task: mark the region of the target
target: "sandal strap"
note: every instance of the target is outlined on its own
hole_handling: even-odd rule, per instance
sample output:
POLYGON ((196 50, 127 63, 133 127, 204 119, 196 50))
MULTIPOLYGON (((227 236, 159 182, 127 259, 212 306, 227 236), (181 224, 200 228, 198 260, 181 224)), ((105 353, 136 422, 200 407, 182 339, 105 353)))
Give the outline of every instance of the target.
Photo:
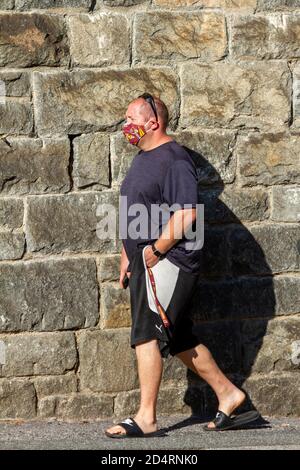
POLYGON ((134 419, 130 417, 119 423, 116 424, 119 425, 123 427, 127 432, 127 435, 131 435, 140 436, 144 434, 142 430, 138 425, 134 419))
POLYGON ((232 419, 222 411, 218 410, 216 416, 213 421, 213 424, 214 422, 216 428, 222 428, 232 424, 232 419))

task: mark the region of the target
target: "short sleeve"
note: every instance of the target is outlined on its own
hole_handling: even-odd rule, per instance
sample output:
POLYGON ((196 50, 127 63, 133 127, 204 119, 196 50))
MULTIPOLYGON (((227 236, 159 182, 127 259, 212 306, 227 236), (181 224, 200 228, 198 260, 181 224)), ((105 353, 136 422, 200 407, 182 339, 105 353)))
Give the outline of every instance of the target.
POLYGON ((185 160, 178 160, 170 166, 166 174, 163 190, 163 196, 164 202, 170 206, 175 203, 179 204, 183 209, 185 204, 189 204, 189 207, 196 207, 198 200, 198 192, 196 171, 192 164, 185 160))

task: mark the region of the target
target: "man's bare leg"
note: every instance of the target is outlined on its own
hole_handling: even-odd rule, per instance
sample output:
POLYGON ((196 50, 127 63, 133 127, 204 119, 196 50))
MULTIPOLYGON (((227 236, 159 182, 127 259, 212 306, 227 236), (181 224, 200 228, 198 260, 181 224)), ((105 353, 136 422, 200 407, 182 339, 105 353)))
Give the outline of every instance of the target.
MULTIPOLYGON (((198 375, 200 375, 212 388, 216 394, 219 402, 218 409, 229 415, 242 403, 245 397, 245 393, 235 386, 223 373, 219 368, 208 349, 204 345, 200 344, 194 348, 187 350, 176 355, 185 365, 198 375)), ((214 423, 210 422, 207 427, 215 427, 214 423)))
MULTIPOLYGON (((157 401, 163 370, 163 360, 160 353, 157 340, 156 339, 146 342, 137 344, 135 349, 138 363, 138 371, 140 386, 140 407, 134 419, 140 427, 145 433, 152 432, 157 430, 156 410, 157 401)), ((118 425, 116 425, 106 430, 111 433, 126 433, 125 429, 118 425)))

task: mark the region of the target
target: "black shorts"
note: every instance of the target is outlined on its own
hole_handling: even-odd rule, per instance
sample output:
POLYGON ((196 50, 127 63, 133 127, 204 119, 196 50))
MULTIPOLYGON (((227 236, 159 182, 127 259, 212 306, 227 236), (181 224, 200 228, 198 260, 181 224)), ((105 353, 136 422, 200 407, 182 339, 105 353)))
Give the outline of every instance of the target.
POLYGON ((146 270, 143 257, 143 248, 138 248, 131 262, 131 273, 129 281, 132 326, 131 327, 131 347, 135 348, 136 344, 157 338, 160 351, 162 357, 173 356, 181 352, 192 348, 199 344, 199 339, 192 333, 193 323, 190 317, 191 304, 193 295, 197 288, 199 278, 198 274, 187 272, 180 268, 177 268, 177 276, 175 287, 172 285, 173 292, 168 307, 164 310, 171 326, 165 327, 159 314, 150 309, 147 293, 146 278, 146 270))

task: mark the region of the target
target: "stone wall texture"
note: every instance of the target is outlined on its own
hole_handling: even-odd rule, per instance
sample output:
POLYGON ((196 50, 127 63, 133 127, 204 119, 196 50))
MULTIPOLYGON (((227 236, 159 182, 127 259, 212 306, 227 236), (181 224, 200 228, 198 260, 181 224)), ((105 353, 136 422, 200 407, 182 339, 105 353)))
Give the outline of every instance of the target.
MULTIPOLYGON (((118 211, 119 186, 137 150, 124 140, 120 127, 129 101, 147 90, 165 100, 170 112, 169 134, 195 152, 199 163, 199 196, 205 208, 205 242, 202 251, 202 269, 191 315, 200 342, 208 346, 226 374, 250 393, 246 407, 255 406, 263 415, 300 416, 300 85, 300 0, 0 0, 0 419, 36 419, 89 420, 127 416, 136 411, 139 403, 139 386, 135 353, 130 347, 130 312, 129 293, 118 286, 121 239, 102 240, 97 236, 98 204, 109 203, 118 211)), ((205 413, 215 410, 216 398, 208 386, 176 358, 164 358, 164 372, 158 403, 158 413, 205 413)))

